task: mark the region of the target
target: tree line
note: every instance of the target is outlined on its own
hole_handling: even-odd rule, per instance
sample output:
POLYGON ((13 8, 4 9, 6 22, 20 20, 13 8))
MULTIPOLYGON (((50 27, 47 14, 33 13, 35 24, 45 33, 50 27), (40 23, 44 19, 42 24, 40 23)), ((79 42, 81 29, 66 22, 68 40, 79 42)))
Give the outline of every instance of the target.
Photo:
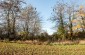
POLYGON ((45 41, 49 40, 53 41, 58 40, 67 40, 65 39, 71 40, 81 38, 81 39, 85 38, 85 13, 84 7, 79 7, 81 8, 74 6, 76 5, 71 5, 64 3, 58 3, 54 6, 52 16, 50 19, 51 21, 55 23, 56 32, 51 35, 47 35, 49 34, 46 32, 42 32, 42 19, 39 14, 35 7, 31 6, 33 5, 28 5, 28 6, 23 8, 22 5, 23 4, 27 4, 22 0, 2 0, 4 1, 0 1, 0 39, 2 40, 6 39, 13 40, 40 40, 45 41))
POLYGON ((63 40, 68 39, 68 40, 79 39, 84 39, 85 37, 85 7, 83 6, 79 6, 72 4, 71 5, 64 3, 56 3, 58 4, 54 7, 53 11, 53 15, 51 19, 52 21, 56 23, 57 28, 57 32, 55 34, 54 32, 54 37, 56 34, 56 38, 63 40))
POLYGON ((34 39, 32 37, 38 35, 40 34, 41 28, 41 22, 39 14, 36 10, 37 9, 32 6, 33 5, 26 6, 28 7, 22 8, 21 6, 24 2, 24 4, 26 3, 21 0, 4 0, 0 2, 0 9, 1 13, 0 16, 1 14, 0 22, 1 20, 0 30, 1 34, 0 32, 1 39, 5 38, 12 39, 10 40, 20 38, 24 39, 28 39, 28 35, 31 39, 34 39), (33 36, 31 37, 29 36, 33 36))

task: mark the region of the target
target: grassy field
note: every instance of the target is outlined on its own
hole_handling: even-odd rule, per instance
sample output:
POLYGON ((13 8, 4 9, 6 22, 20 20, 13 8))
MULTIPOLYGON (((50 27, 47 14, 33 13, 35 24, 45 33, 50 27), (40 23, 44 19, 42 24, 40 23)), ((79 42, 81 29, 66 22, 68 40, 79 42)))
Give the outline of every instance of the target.
POLYGON ((0 42, 0 55, 85 55, 85 45, 34 45, 24 44, 12 43, 8 43, 0 42))

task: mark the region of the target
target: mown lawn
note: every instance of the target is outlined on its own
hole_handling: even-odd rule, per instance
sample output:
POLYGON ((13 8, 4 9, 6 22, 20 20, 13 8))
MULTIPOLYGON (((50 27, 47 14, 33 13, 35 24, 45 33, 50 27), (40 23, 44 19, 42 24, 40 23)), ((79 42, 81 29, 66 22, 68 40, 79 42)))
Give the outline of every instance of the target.
POLYGON ((85 45, 34 45, 24 44, 12 43, 8 43, 0 42, 0 55, 85 55, 85 45))

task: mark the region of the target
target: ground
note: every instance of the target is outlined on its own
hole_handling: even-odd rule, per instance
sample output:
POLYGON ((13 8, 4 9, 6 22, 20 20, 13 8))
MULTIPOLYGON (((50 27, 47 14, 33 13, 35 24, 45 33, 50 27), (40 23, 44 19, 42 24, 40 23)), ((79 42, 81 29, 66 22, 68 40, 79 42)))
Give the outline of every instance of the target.
POLYGON ((78 45, 80 44, 76 45, 38 45, 24 44, 14 43, 10 43, 0 42, 0 55, 85 55, 85 45, 78 45))

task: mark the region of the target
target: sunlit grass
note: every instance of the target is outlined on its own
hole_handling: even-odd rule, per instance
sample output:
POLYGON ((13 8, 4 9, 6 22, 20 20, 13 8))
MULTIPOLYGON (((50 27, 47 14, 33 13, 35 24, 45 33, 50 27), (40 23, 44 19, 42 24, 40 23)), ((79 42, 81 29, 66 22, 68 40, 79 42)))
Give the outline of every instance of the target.
POLYGON ((50 45, 52 46, 48 45, 33 45, 25 44, 11 43, 6 43, 0 42, 0 55, 85 55, 85 45, 52 45, 54 46, 50 45))

